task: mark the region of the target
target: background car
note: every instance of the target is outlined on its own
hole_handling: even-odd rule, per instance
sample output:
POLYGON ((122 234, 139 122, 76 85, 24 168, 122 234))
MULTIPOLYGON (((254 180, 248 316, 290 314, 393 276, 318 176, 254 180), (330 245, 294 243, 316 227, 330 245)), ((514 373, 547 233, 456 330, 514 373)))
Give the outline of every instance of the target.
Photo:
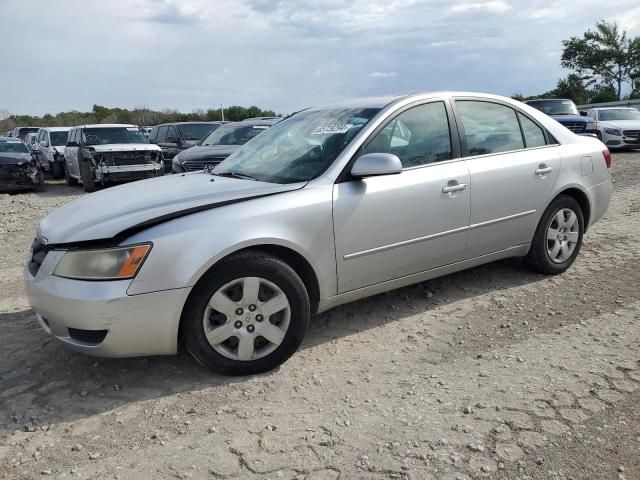
POLYGON ((18 138, 19 138, 24 141, 28 133, 35 133, 38 131, 39 127, 15 127, 12 131, 11 133, 11 137, 18 138))
POLYGON ((149 142, 158 145, 162 150, 165 161, 165 171, 171 171, 171 161, 178 153, 191 147, 197 144, 212 131, 221 126, 223 122, 177 122, 175 123, 166 123, 154 127, 149 134, 149 142))
POLYGON ((587 116, 581 116, 574 102, 569 99, 553 99, 548 98, 544 99, 527 100, 525 103, 545 113, 553 118, 574 133, 585 135, 595 135, 597 131, 595 120, 591 117, 587 116))
POLYGON ((523 256, 527 265, 541 274, 558 274, 567 270, 578 256, 585 231, 605 214, 611 198, 610 153, 598 139, 577 136, 541 112, 511 99, 486 93, 436 93, 356 100, 301 111, 261 133, 213 169, 165 177, 103 191, 64 205, 41 221, 24 274, 27 295, 43 329, 74 350, 102 356, 134 356, 177 353, 179 340, 200 363, 220 373, 246 375, 270 370, 286 361, 302 343, 311 315, 354 300, 504 258, 523 256))
POLYGON ((281 117, 267 117, 269 118, 248 119, 240 122, 228 123, 212 132, 198 144, 180 153, 173 158, 172 165, 172 172, 177 173, 200 170, 208 166, 217 165, 248 141, 280 121, 281 117))
POLYGON ((586 113, 597 121, 597 136, 611 149, 634 148, 640 148, 640 111, 634 108, 620 107, 610 107, 606 108, 593 108, 586 113))
POLYGON ((27 133, 25 137, 24 142, 31 152, 33 152, 37 151, 37 147, 36 142, 37 133, 27 133))
POLYGON ((41 190, 44 185, 44 180, 42 172, 29 149, 22 140, 12 137, 0 137, 0 191, 11 191, 29 189, 41 190))
POLYGON ((137 126, 124 124, 98 124, 94 125, 85 125, 71 128, 68 135, 68 140, 64 151, 66 180, 68 185, 74 185, 81 181, 85 191, 92 192, 99 186, 113 182, 137 180, 158 176, 164 173, 162 153, 158 145, 150 145, 137 126))
POLYGON ((64 177, 64 152, 68 137, 70 127, 47 127, 38 129, 36 143, 37 147, 36 151, 38 160, 41 164, 43 169, 50 172, 54 178, 58 179, 64 177))

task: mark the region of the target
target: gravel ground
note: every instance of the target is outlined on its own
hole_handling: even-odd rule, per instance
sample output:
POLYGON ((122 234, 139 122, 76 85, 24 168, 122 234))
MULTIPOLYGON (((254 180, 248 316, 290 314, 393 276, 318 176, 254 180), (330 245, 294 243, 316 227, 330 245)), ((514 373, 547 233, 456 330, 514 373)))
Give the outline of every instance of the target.
POLYGON ((383 478, 444 480, 493 479, 640 479, 640 196, 640 153, 614 154, 615 196, 607 216, 589 231, 579 259, 567 273, 553 278, 532 274, 517 260, 499 262, 367 299, 316 316, 302 349, 279 370, 255 377, 226 378, 211 374, 185 356, 115 360, 97 359, 65 351, 39 329, 23 295, 21 265, 39 219, 51 209, 82 194, 81 190, 51 183, 43 194, 0 195, 0 447, 0 478, 131 479, 319 479, 383 478))

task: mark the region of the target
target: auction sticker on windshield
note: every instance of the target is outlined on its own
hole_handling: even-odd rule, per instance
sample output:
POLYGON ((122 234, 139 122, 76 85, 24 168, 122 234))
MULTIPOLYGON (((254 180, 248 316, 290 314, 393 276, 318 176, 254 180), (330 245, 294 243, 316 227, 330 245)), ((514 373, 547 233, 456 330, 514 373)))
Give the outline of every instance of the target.
POLYGON ((347 133, 352 126, 352 124, 335 124, 333 125, 321 126, 317 128, 311 132, 312 135, 335 134, 340 134, 347 133))

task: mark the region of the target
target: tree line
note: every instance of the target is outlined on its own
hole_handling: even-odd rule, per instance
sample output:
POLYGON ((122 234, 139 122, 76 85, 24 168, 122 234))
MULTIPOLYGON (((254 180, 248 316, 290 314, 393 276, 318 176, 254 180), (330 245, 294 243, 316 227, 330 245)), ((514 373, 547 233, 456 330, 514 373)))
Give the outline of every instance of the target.
POLYGON ((561 66, 571 71, 568 76, 559 80, 554 89, 537 95, 525 97, 521 94, 514 94, 513 98, 521 100, 549 97, 572 99, 577 105, 615 101, 626 99, 640 99, 640 36, 631 37, 614 22, 600 21, 593 30, 588 30, 580 37, 573 37, 562 42, 563 49, 561 60, 561 66))
MULTIPOLYGON (((221 109, 197 109, 189 113, 183 113, 173 109, 164 109, 160 111, 151 110, 144 107, 137 107, 132 110, 121 108, 111 108, 100 105, 94 105, 92 111, 88 112, 72 111, 59 113, 54 115, 46 114, 42 116, 22 115, 11 115, 7 112, 0 116, 0 133, 18 126, 68 126, 99 123, 120 123, 133 124, 141 126, 150 126, 170 122, 197 121, 211 121, 222 120, 223 113, 221 109)), ((277 116, 273 110, 263 110, 256 106, 246 107, 234 105, 224 108, 224 120, 231 121, 240 121, 248 118, 257 117, 277 116)))

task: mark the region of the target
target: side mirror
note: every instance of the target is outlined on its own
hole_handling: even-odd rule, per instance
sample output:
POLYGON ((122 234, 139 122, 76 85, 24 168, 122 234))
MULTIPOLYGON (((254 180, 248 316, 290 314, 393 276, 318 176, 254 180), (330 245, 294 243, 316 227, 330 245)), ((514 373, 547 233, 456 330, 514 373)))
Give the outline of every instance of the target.
POLYGON ((169 143, 173 143, 178 144, 179 142, 177 137, 173 136, 169 136, 166 138, 166 142, 169 143))
POLYGON ((79 147, 78 143, 76 142, 68 142, 66 145, 66 147, 79 147))
POLYGON ((387 153, 370 153, 361 156, 356 160, 351 170, 351 175, 356 178, 361 178, 385 175, 400 174, 403 169, 400 159, 396 155, 387 153))

